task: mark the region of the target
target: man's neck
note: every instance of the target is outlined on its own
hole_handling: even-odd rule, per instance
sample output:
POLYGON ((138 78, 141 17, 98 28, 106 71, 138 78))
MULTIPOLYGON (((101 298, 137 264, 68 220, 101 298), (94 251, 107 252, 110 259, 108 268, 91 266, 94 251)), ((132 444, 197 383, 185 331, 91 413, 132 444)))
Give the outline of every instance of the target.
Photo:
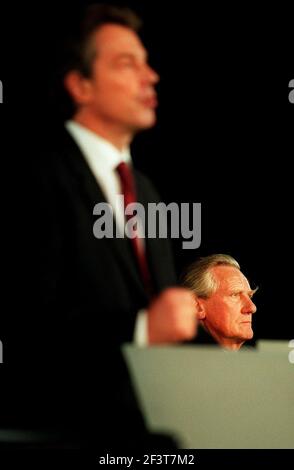
POLYGON ((226 338, 220 335, 215 331, 208 328, 206 324, 202 322, 205 329, 216 341, 219 345, 225 349, 230 350, 235 350, 235 351, 239 350, 244 343, 245 341, 238 340, 233 338, 226 338))
POLYGON ((132 132, 123 132, 114 125, 106 125, 103 123, 96 120, 90 116, 85 116, 82 112, 78 112, 73 118, 73 122, 74 121, 88 129, 101 137, 109 142, 113 145, 120 151, 124 149, 129 146, 133 138, 132 132))

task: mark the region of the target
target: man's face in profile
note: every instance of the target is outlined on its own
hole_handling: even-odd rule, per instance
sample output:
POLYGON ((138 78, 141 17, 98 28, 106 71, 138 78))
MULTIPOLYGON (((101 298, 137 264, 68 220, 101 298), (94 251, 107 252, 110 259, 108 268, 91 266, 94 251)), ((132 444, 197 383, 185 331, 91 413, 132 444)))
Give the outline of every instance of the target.
POLYGON ((131 131, 135 131, 153 126, 156 120, 155 110, 157 105, 157 100, 154 86, 158 80, 158 74, 147 64, 147 53, 142 43, 136 33, 126 27, 114 24, 108 24, 101 27, 93 36, 93 45, 97 52, 92 68, 92 76, 88 79, 88 92, 86 105, 97 119, 115 128, 121 127, 131 131))
POLYGON ((210 333, 220 342, 225 345, 229 345, 234 343, 242 345, 244 341, 249 340, 253 337, 252 322, 252 314, 256 312, 256 307, 252 300, 253 293, 247 279, 237 268, 230 266, 216 266, 212 269, 212 273, 218 285, 217 290, 207 299, 200 300, 204 324, 210 333))

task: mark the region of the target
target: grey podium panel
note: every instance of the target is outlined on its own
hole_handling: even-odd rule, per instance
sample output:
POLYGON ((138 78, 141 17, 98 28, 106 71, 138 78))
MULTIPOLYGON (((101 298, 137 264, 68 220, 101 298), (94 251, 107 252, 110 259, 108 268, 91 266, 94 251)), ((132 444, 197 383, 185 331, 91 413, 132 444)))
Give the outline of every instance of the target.
POLYGON ((203 448, 265 448, 294 448, 294 364, 290 364, 288 342, 278 343, 263 342, 258 349, 242 349, 238 352, 227 352, 215 346, 198 346, 158 347, 141 349, 126 344, 123 349, 150 429, 157 431, 166 431, 171 432, 180 438, 181 447, 198 449, 203 448))

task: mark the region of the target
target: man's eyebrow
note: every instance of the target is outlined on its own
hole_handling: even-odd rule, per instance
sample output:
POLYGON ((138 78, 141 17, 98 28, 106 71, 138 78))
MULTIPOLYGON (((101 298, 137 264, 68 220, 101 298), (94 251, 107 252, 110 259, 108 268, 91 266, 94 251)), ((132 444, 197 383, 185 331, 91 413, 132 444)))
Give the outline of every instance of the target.
MULTIPOLYGON (((115 60, 118 60, 126 58, 129 59, 135 59, 137 58, 137 54, 134 54, 136 53, 125 51, 127 52, 118 52, 116 56, 115 55, 115 60)), ((142 53, 142 56, 144 60, 148 61, 148 53, 144 51, 144 53, 142 53)))
POLYGON ((133 58, 134 56, 134 54, 130 52, 119 52, 116 57, 118 58, 122 58, 126 57, 129 58, 133 58))
POLYGON ((254 297, 253 296, 259 288, 260 287, 257 287, 254 289, 249 290, 248 294, 250 297, 254 297))
POLYGON ((256 289, 252 289, 246 290, 242 289, 235 287, 237 288, 232 288, 232 293, 236 293, 234 294, 241 293, 246 293, 250 296, 248 297, 253 297, 253 296, 259 288, 259 287, 254 288, 256 289))

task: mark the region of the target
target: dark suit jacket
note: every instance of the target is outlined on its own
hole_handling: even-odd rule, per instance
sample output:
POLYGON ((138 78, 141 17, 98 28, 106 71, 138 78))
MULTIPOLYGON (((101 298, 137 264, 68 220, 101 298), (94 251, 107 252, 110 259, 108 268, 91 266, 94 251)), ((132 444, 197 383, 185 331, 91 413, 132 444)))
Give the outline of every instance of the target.
POLYGON ((204 327, 200 324, 198 328, 197 335, 194 339, 193 342, 193 344, 210 345, 217 345, 217 343, 213 337, 206 331, 204 327))
MULTIPOLYGON (((33 173, 34 200, 29 211, 30 240, 25 248, 28 252, 25 303, 28 307, 25 315, 20 311, 7 328, 6 364, 17 369, 15 376, 21 380, 26 373, 28 390, 22 386, 22 397, 8 397, 14 411, 7 412, 6 421, 21 427, 57 431, 70 440, 74 437, 79 441, 97 440, 97 432, 103 445, 133 441, 146 430, 134 395, 128 373, 119 348, 123 342, 132 341, 136 317, 139 309, 147 307, 149 300, 145 292, 128 239, 96 239, 93 234, 93 225, 96 219, 93 215, 93 206, 99 202, 106 202, 103 194, 77 146, 66 131, 61 131, 51 149, 45 156, 38 156, 33 173), (25 364, 26 371, 21 370, 20 363, 25 364)), ((155 293, 175 283, 175 275, 169 243, 164 239, 146 239, 146 247, 155 293)), ((145 206, 149 202, 158 202, 159 198, 149 181, 137 171, 135 175, 139 202, 145 206)))

